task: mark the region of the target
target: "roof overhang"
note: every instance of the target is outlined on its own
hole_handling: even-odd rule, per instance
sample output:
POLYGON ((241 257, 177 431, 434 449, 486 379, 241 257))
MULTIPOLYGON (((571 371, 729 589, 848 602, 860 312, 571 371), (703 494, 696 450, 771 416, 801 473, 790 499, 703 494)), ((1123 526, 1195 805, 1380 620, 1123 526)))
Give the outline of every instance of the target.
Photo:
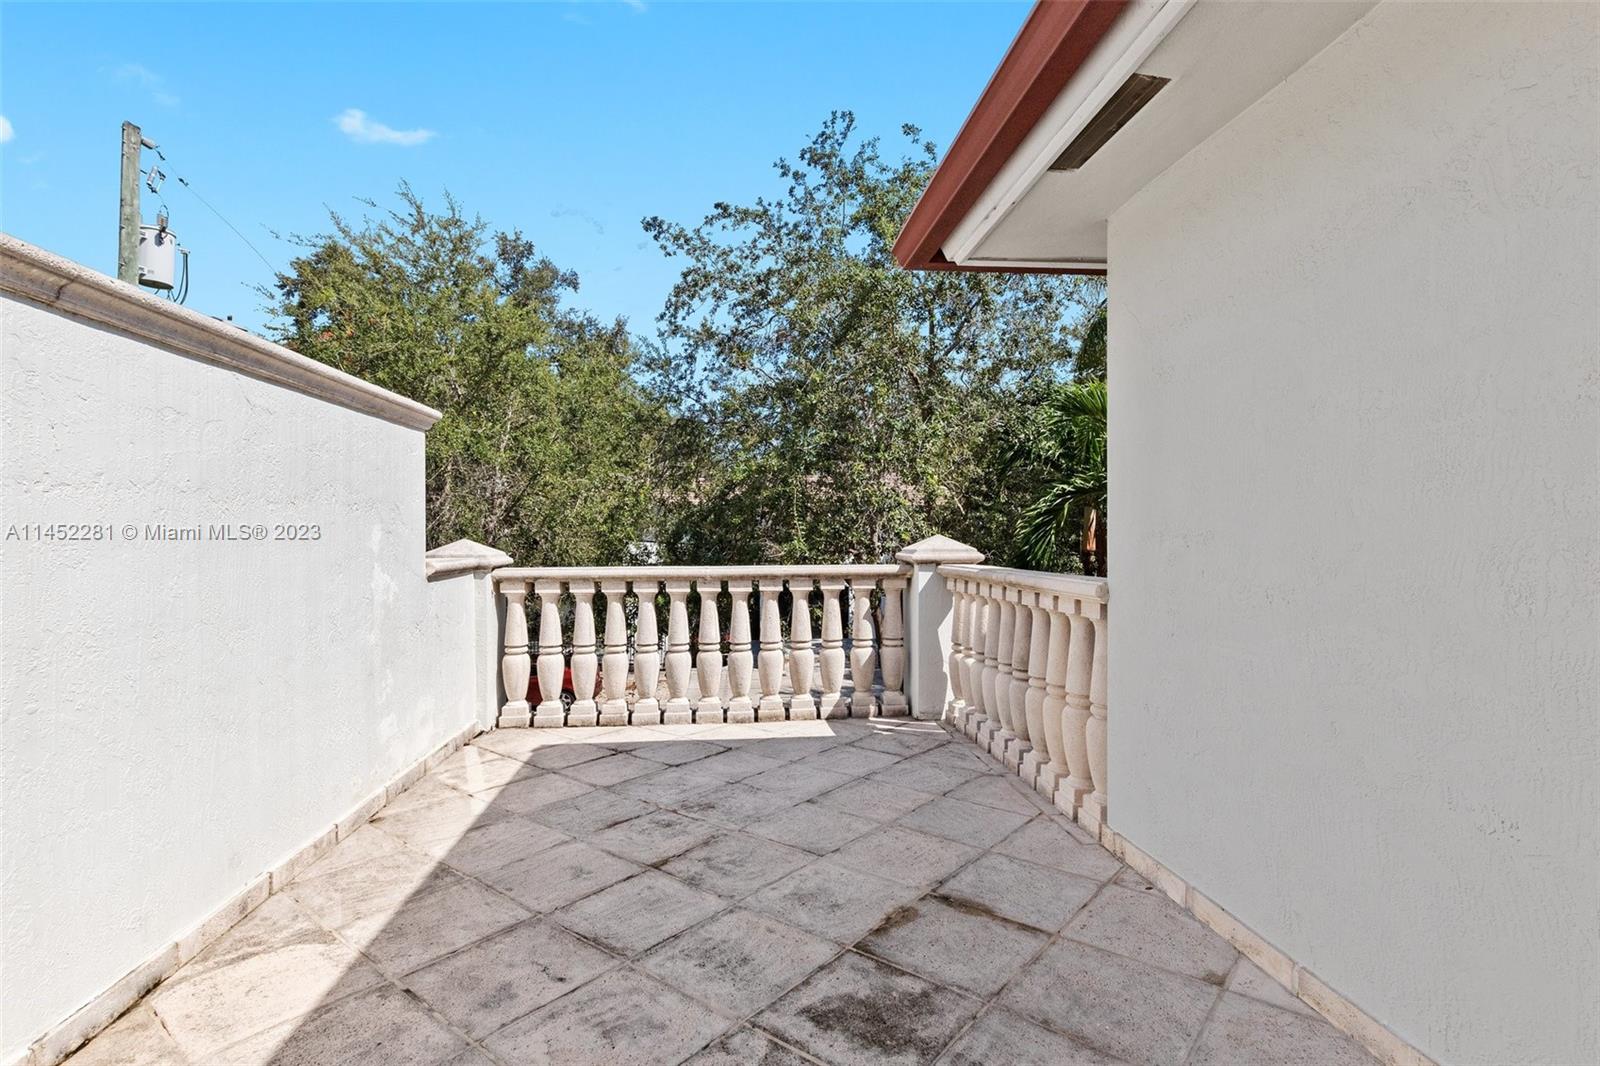
POLYGON ((893 250, 899 263, 910 269, 991 270, 1103 274, 1107 265, 1106 220, 1135 192, 1279 83, 1368 12, 1376 0, 1341 0, 1325 3, 1284 3, 1279 0, 1039 0, 901 231, 893 250), (1134 73, 1171 81, 1076 170, 1050 169, 1134 73))

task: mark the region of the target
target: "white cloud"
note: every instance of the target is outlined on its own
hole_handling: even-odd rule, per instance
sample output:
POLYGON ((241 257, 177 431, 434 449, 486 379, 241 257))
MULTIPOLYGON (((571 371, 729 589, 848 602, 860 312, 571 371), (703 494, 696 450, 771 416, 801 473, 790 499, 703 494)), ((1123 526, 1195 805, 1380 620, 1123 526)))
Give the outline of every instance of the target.
POLYGON ((6 143, 12 140, 14 136, 14 130, 12 124, 4 115, 0 115, 0 144, 6 143))
POLYGON ((647 3, 643 0, 622 0, 626 5, 637 12, 643 12, 647 10, 647 3))
POLYGON ((155 102, 164 106, 175 106, 180 102, 179 97, 168 89, 162 76, 138 63, 126 63, 112 71, 113 78, 118 82, 135 85, 147 91, 155 102))
POLYGON ((348 108, 333 119, 340 130, 356 143, 390 144, 400 146, 414 146, 422 144, 436 136, 436 131, 423 128, 407 130, 398 130, 370 118, 364 111, 354 108, 348 108))

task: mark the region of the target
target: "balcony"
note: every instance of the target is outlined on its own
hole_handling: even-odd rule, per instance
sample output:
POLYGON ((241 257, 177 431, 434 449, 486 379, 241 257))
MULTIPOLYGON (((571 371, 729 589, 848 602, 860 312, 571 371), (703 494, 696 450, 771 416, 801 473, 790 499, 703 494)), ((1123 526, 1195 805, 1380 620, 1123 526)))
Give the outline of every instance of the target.
POLYGON ((368 821, 339 826, 247 914, 69 1060, 73 1063, 916 1063, 1363 1063, 1369 1055, 1103 843, 1119 847, 1105 817, 1104 581, 970 565, 971 552, 946 543, 909 549, 898 564, 870 567, 497 571, 505 699, 498 728, 444 748, 396 787, 368 821))
POLYGON ((4 773, 5 946, 3 1066, 122 1063, 1208 1062, 1424 1062, 1286 949, 1226 908, 1243 897, 1213 870, 1162 865, 1173 849, 1118 796, 1110 769, 1140 787, 1187 737, 1107 751, 1109 738, 1139 736, 1139 714, 1116 721, 1106 581, 996 568, 967 546, 934 536, 873 565, 549 569, 464 540, 423 553, 423 434, 438 413, 9 239, 0 238, 0 293, 17 410, 51 412, 7 454, 15 499, 65 523, 69 511, 102 515, 113 538, 8 548, 7 650, 4 773), (325 537, 310 543, 147 538, 140 527, 289 513, 313 505, 325 537))

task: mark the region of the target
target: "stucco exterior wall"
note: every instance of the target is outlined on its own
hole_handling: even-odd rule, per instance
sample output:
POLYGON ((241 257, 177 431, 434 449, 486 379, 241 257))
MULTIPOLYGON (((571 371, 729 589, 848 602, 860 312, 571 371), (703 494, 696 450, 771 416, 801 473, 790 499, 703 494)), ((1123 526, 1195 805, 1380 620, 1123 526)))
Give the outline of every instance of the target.
POLYGON ((1597 800, 1600 751, 1600 481, 1600 9, 1592 5, 1384 5, 1124 205, 1110 221, 1111 581, 1109 781, 1115 828, 1413 1044, 1443 1062, 1544 1063, 1600 1061, 1597 800))
POLYGON ((0 937, 5 985, 0 1062, 15 1054, 309 841, 394 776, 470 725, 481 709, 481 659, 474 617, 486 577, 472 574, 424 580, 423 432, 205 362, 8 295, 0 305, 0 623, 3 627, 0 734, 0 937), (315 524, 315 540, 216 541, 209 526, 315 524), (75 543, 20 539, 9 530, 53 523, 105 523, 110 539, 75 543), (200 541, 152 541, 146 531, 158 525, 203 528, 200 541))

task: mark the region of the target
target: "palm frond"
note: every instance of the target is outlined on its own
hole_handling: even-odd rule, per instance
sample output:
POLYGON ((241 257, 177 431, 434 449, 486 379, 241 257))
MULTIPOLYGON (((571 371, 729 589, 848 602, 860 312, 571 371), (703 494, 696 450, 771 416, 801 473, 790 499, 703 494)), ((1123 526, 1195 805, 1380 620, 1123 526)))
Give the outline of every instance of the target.
POLYGON ((1026 564, 1040 569, 1058 569, 1082 543, 1087 514, 1104 512, 1106 500, 1106 450, 1107 394, 1104 380, 1090 380, 1058 385, 1037 408, 1030 433, 1018 439, 1006 453, 1008 461, 1029 460, 1045 470, 1048 482, 1034 501, 1020 514, 1017 525, 1018 541, 1026 564))

